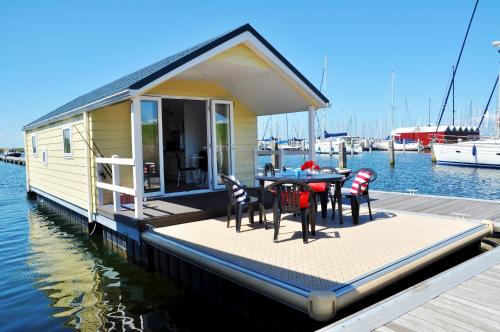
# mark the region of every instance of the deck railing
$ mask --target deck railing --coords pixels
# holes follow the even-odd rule
[[[142,195],[142,191],[136,188],[132,188],[121,186],[120,173],[120,165],[132,166],[133,170],[133,174],[142,174],[140,172],[136,173],[134,159],[130,158],[121,158],[117,155],[114,155],[110,158],[96,157],[96,164],[106,164],[111,165],[111,170],[112,184],[99,181],[96,182],[96,187],[102,189],[112,191],[113,195],[113,210],[115,213],[121,211],[121,199],[120,194],[125,194],[134,197],[134,212],[135,218],[139,219],[143,217]]]

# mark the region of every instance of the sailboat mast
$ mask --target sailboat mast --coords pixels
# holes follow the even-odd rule
[[[455,76],[455,66],[452,66],[452,103],[452,125],[455,126],[455,86],[454,82]]]
[[[394,129],[394,74],[395,76],[394,71],[393,69],[391,72],[391,129]]]
[[[431,119],[430,121],[431,115],[431,98],[429,98],[428,101],[428,126],[432,125],[431,124]]]

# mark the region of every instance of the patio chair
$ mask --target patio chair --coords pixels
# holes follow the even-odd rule
[[[247,191],[234,176],[220,175],[223,181],[226,188],[228,194],[227,213],[227,227],[230,227],[231,213],[234,206],[235,211],[236,227],[236,232],[240,232],[241,226],[241,222],[243,210],[245,207],[247,208],[250,221],[250,223],[254,223],[254,217],[253,213],[255,204],[259,204],[259,211],[262,216],[264,213],[264,206],[257,197],[250,196]],[[262,223],[262,218],[259,222]],[[267,221],[266,223],[266,230],[267,228]]]
[[[201,177],[200,186],[204,186],[206,178],[206,174],[208,173],[208,155],[206,150],[201,150],[199,153],[199,154],[201,158],[199,161],[198,171],[201,173]]]
[[[277,242],[279,231],[282,213],[290,213],[297,214],[301,216],[303,242],[308,243],[308,237],[309,229],[311,229],[311,234],[314,235],[315,229],[315,215],[316,205],[314,197],[315,193],[313,189],[307,184],[299,180],[291,179],[277,181],[267,186],[267,190],[273,194],[274,201],[273,206],[274,236],[274,241]]]
[[[370,220],[373,220],[370,201],[369,192],[369,185],[377,179],[377,172],[370,168],[362,168],[352,173],[346,180],[354,179],[352,185],[350,189],[344,188],[342,190],[342,196],[350,199],[353,222],[357,224],[359,221],[359,208],[361,201],[362,197],[366,198],[369,210]]]
[[[327,193],[328,193],[327,199],[326,201],[330,200],[332,207],[332,220],[335,220],[335,208],[336,198],[334,194],[335,194],[335,185],[334,183],[330,183]],[[324,166],[326,167],[321,167],[319,171],[320,174],[340,174],[336,168],[332,167]],[[344,182],[343,180],[342,184],[342,186]],[[324,204],[323,201],[322,204]]]
[[[182,167],[181,161],[178,153],[175,153],[176,160],[177,164],[178,171],[177,186],[178,188],[180,185],[180,180],[182,171],[183,172],[187,172],[192,171],[192,172],[196,171],[196,167]]]

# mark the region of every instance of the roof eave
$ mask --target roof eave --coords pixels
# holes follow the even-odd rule
[[[73,109],[69,111],[41,121],[26,125],[21,129],[24,131],[31,130],[51,123],[57,121],[77,115],[90,111],[114,104],[130,99],[130,90],[128,89],[96,101],[87,104]]]
[[[321,108],[329,107],[330,103],[329,99],[322,93],[303,75],[278,51],[248,23],[234,30],[202,47],[190,54],[153,73],[130,86],[129,89],[134,91],[135,94],[140,94],[146,90],[151,86],[166,79],[166,77],[173,74],[184,66],[207,53],[245,33],[249,33],[266,48],[282,63],[291,71],[291,73],[307,87],[318,102]]]

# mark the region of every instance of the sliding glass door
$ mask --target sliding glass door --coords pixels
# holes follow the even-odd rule
[[[144,195],[149,196],[164,193],[163,156],[162,133],[161,98],[141,98],[141,125],[142,141],[143,163],[144,189]]]
[[[211,100],[211,120],[212,128],[211,132],[212,152],[212,185],[214,189],[223,187],[223,183],[220,178],[220,175],[229,175],[234,174],[233,164],[234,164],[233,156],[234,142],[232,123],[233,113],[233,105],[231,101],[219,100]]]

